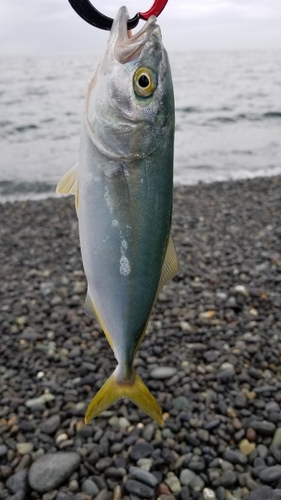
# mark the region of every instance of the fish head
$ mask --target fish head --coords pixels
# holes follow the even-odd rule
[[[88,134],[100,152],[110,159],[123,161],[142,158],[150,154],[155,150],[156,144],[165,139],[165,134],[174,130],[174,100],[171,73],[167,53],[163,46],[161,32],[155,16],[151,16],[142,28],[134,35],[127,31],[128,12],[126,7],[121,7],[114,21],[105,53],[95,73],[90,81],[86,101],[85,117]]]

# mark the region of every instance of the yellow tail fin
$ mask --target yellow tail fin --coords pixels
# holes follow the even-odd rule
[[[116,370],[105,383],[92,400],[88,407],[85,418],[86,425],[91,420],[110,407],[113,403],[121,398],[126,396],[133,402],[143,411],[153,419],[157,421],[157,423],[161,425],[163,421],[162,412],[160,407],[155,399],[140,378],[134,371],[133,383],[127,384],[119,383],[116,378]]]

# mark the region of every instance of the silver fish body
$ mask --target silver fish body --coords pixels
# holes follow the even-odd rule
[[[118,361],[118,367],[90,404],[86,417],[87,422],[106,408],[120,397],[126,395],[156,420],[161,421],[161,411],[153,397],[136,374],[133,365],[134,356],[143,336],[156,297],[165,282],[177,272],[177,261],[170,234],[171,230],[173,176],[174,102],[172,80],[167,54],[162,44],[160,30],[156,23],[156,18],[151,17],[140,32],[130,37],[127,32],[127,9],[123,6],[119,11],[113,25],[106,52],[96,72],[90,81],[86,98],[82,124],[79,163],[79,168],[72,170],[72,181],[68,182],[68,192],[75,192],[78,216],[82,258],[88,285],[86,312],[97,316]],[[62,180],[58,190],[62,193],[66,182]]]

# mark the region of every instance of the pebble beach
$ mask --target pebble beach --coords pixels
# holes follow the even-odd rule
[[[281,179],[277,177],[176,187],[174,193],[173,235],[180,262],[180,273],[164,287],[154,307],[148,329],[135,360],[136,370],[161,405],[165,423],[160,427],[128,401],[122,400],[86,426],[83,419],[89,402],[117,365],[113,353],[97,322],[84,314],[86,283],[81,260],[76,216],[73,197],[1,204],[0,230],[0,500],[150,500],[281,500]]]

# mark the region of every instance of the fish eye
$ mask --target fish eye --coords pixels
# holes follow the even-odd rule
[[[143,67],[141,67],[135,72],[133,80],[134,87],[135,93],[139,96],[144,97],[148,97],[152,95],[156,88],[156,84],[155,77],[153,73],[150,69]]]

